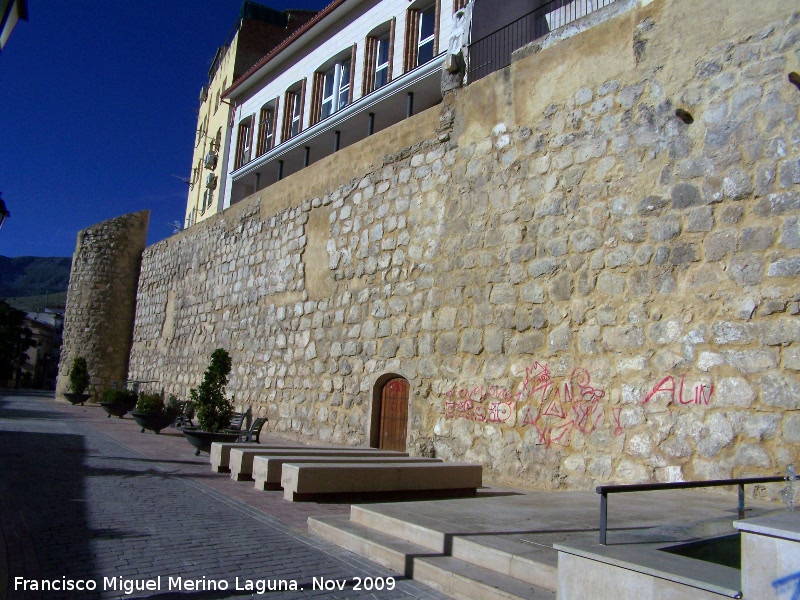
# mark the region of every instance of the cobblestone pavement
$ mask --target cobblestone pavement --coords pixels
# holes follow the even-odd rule
[[[415,598],[445,598],[441,594],[329,544],[304,535],[303,525],[308,514],[346,513],[346,505],[296,505],[211,472],[206,455],[195,459],[188,444],[178,434],[141,434],[132,419],[107,419],[97,407],[72,407],[42,395],[4,393],[0,403],[0,598],[143,598],[207,600],[254,597],[289,598],[375,598],[381,600]],[[57,582],[60,588],[87,582],[95,590],[35,591],[22,589],[18,579]],[[281,592],[268,589],[277,585],[285,586]],[[131,589],[150,583],[151,589]]]

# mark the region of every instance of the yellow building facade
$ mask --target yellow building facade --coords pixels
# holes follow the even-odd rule
[[[259,60],[277,46],[287,37],[315,15],[314,11],[296,10],[278,11],[246,0],[242,5],[238,20],[226,43],[217,50],[208,73],[207,83],[201,88],[197,125],[195,136],[185,220],[185,228],[205,219],[221,210],[226,181],[224,166],[227,162],[231,130],[230,123],[232,107],[229,101],[221,99],[223,92]]]

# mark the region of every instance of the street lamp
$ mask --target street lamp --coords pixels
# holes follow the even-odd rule
[[[0,192],[0,228],[1,228],[6,219],[10,217],[10,213],[7,209],[5,203],[2,198],[2,192]]]

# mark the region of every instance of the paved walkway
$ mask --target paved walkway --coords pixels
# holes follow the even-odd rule
[[[25,598],[142,598],[210,600],[267,596],[271,598],[331,598],[424,599],[445,598],[439,593],[305,534],[307,516],[348,514],[349,505],[285,502],[281,492],[260,492],[245,484],[234,484],[227,475],[212,474],[206,454],[195,458],[192,447],[173,429],[158,434],[142,433],[130,417],[108,419],[99,406],[72,407],[40,394],[0,392],[0,598],[18,599]],[[41,589],[44,581],[60,591],[35,591],[31,579]],[[72,586],[96,587],[92,590],[63,589]],[[17,578],[29,580],[25,591]]]

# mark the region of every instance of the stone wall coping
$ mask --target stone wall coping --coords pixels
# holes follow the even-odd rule
[[[589,541],[566,544],[553,544],[553,548],[558,551],[674,582],[734,598],[741,597],[740,570],[682,556],[659,550],[666,543],[629,543],[603,546]]]
[[[793,511],[783,511],[770,515],[749,519],[734,521],[733,526],[740,531],[750,533],[775,537],[796,541],[800,541],[800,513]]]

